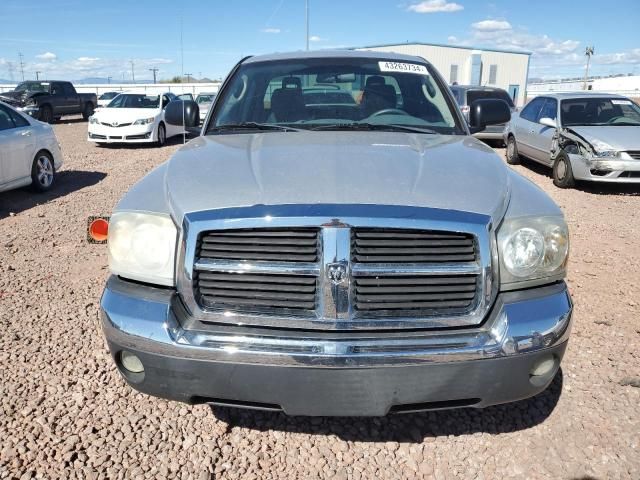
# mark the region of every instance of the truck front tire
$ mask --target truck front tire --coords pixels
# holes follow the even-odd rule
[[[40,107],[39,112],[39,120],[43,122],[48,123],[50,124],[54,122],[54,118],[52,108],[48,105],[44,105]]]
[[[84,108],[82,114],[84,120],[87,120],[93,115],[94,111],[93,105],[91,103],[87,103]]]

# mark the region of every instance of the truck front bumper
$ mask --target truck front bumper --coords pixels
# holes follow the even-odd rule
[[[131,386],[144,393],[189,403],[208,403],[284,411],[291,415],[340,416],[379,416],[387,413],[458,407],[484,407],[530,397],[544,390],[555,376],[565,351],[571,325],[572,303],[565,284],[561,282],[550,286],[500,294],[481,328],[415,332],[359,333],[311,333],[209,325],[193,329],[183,329],[181,319],[185,314],[175,291],[153,288],[110,277],[101,301],[102,325],[113,357],[122,375]],[[123,356],[135,355],[145,369],[141,372],[128,371],[123,365]]]

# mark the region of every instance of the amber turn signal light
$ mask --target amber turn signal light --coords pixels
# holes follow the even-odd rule
[[[90,243],[106,243],[108,234],[109,217],[89,217],[88,222],[88,227],[87,238]]]

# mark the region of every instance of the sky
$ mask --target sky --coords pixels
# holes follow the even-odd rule
[[[222,78],[243,56],[281,51],[292,51],[305,49],[305,0],[219,0],[180,2],[165,0],[110,1],[78,0],[2,0],[0,14],[0,79],[21,79],[20,52],[23,56],[25,79],[35,79],[37,70],[41,78],[77,80],[95,77],[112,77],[112,82],[132,79],[132,65],[136,81],[152,79],[151,68],[157,68],[159,80],[190,72],[195,77]],[[392,43],[421,42],[496,48],[531,52],[530,78],[550,79],[583,76],[586,46],[595,46],[590,70],[593,75],[640,74],[640,0],[529,1],[425,0],[309,0],[310,49],[342,48]]]

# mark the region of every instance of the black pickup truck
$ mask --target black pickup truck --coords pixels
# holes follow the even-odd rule
[[[95,94],[85,93],[77,93],[73,85],[66,81],[26,81],[17,85],[16,90],[0,93],[0,101],[7,103],[43,122],[51,123],[65,115],[82,114],[85,120],[91,116],[97,105],[97,99]]]

